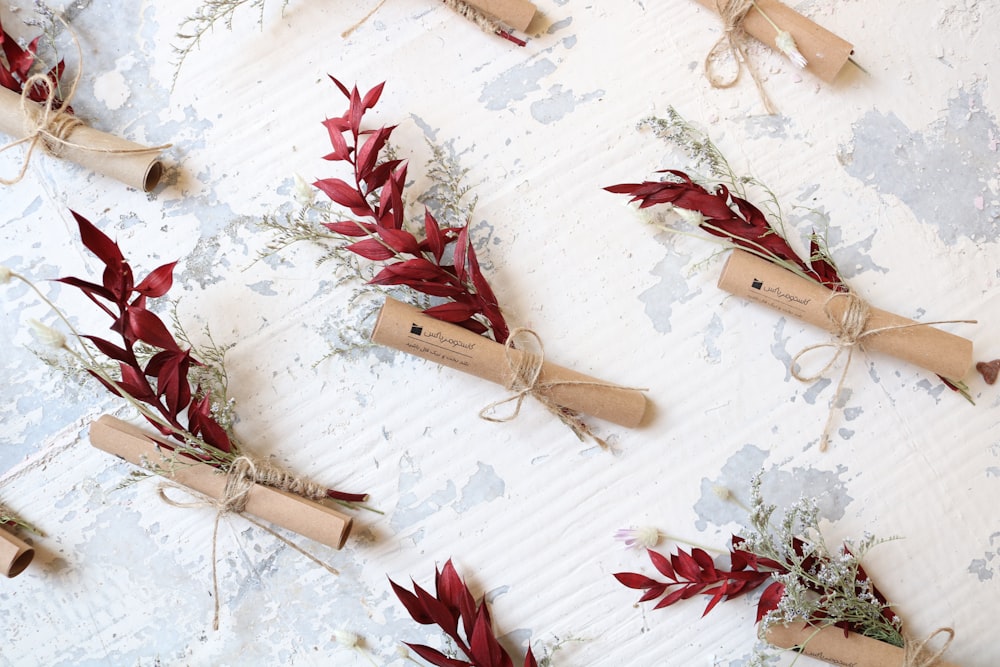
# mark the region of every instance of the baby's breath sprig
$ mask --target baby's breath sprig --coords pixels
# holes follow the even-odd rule
[[[742,536],[734,535],[729,553],[730,568],[724,569],[703,548],[677,549],[667,557],[649,548],[648,554],[656,570],[668,580],[663,581],[637,573],[622,572],[614,575],[625,587],[645,591],[639,602],[659,600],[653,609],[663,608],[700,594],[710,596],[705,614],[721,602],[742,596],[762,586],[756,617],[761,638],[771,626],[804,622],[817,628],[834,626],[900,647],[904,644],[901,620],[885,597],[875,586],[861,564],[866,554],[874,547],[895,538],[879,539],[867,533],[857,542],[846,542],[839,551],[830,551],[820,529],[820,512],[815,498],[804,497],[776,518],[777,506],[764,502],[761,492],[761,477],[759,473],[752,481],[748,531]],[[765,647],[757,646],[756,664],[765,664]]]

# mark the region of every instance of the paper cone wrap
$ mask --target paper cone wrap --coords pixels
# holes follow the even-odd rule
[[[826,304],[834,292],[815,282],[797,275],[762,258],[736,249],[728,259],[719,278],[718,286],[727,292],[770,307],[783,313],[835,333],[837,328],[825,311]],[[917,365],[942,377],[957,381],[962,379],[972,367],[973,343],[969,340],[926,325],[877,332],[864,337],[860,343],[865,349],[882,352]],[[871,307],[871,315],[865,331],[914,324],[915,321]],[[829,303],[832,315],[839,320],[846,306],[845,299],[835,299]]]
[[[158,184],[162,174],[162,165],[159,160],[159,152],[142,145],[96,130],[85,125],[78,125],[64,138],[68,141],[88,148],[78,148],[74,146],[57,146],[58,156],[71,161],[93,171],[101,173],[142,191],[149,192]],[[0,132],[21,140],[26,136],[25,119],[22,109],[22,96],[0,85]],[[24,102],[40,110],[42,106],[32,101]],[[112,151],[142,151],[116,153]]]
[[[526,0],[465,0],[466,3],[485,13],[494,17],[506,25],[522,32],[526,31],[536,12],[536,6]]]
[[[761,11],[753,8],[747,13],[743,25],[747,33],[772,48],[776,48],[775,43],[776,32],[774,28],[761,13],[762,10],[777,26],[791,34],[799,51],[805,58],[807,62],[805,69],[827,82],[832,82],[846,63],[853,50],[853,45],[776,0],[755,0]],[[697,0],[700,4],[718,13],[717,0]]]
[[[505,346],[461,327],[438,320],[422,313],[419,309],[388,297],[381,310],[372,335],[372,341],[505,386],[510,372]],[[646,397],[638,390],[615,386],[545,361],[542,368],[538,383],[579,382],[593,384],[571,384],[557,385],[539,390],[561,406],[627,427],[639,426],[646,409]],[[519,350],[511,350],[512,355],[522,355]]]
[[[804,624],[788,626],[776,625],[768,629],[765,639],[771,644],[779,648],[799,650],[802,654],[825,661],[830,664],[846,667],[902,667],[904,663],[904,650],[886,643],[852,632],[845,634],[843,629],[832,626],[827,626],[820,629]],[[939,659],[933,662],[933,667],[958,667],[953,663]]]
[[[13,535],[0,526],[0,570],[6,577],[13,578],[22,572],[30,563],[34,556],[34,548]]]
[[[214,467],[177,454],[157,445],[157,441],[167,442],[136,427],[105,414],[91,424],[90,439],[93,446],[144,468],[166,473],[166,478],[217,500],[223,496],[226,481],[226,476]],[[245,512],[337,549],[343,548],[352,527],[353,518],[317,502],[271,487],[255,484],[247,501]]]

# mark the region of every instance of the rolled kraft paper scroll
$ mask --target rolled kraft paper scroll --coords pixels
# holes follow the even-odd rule
[[[21,573],[29,564],[34,556],[34,549],[29,545],[0,527],[0,571],[8,578],[14,577]]]
[[[57,146],[58,156],[115,179],[129,186],[148,192],[155,188],[162,175],[162,165],[159,160],[159,153],[145,146],[96,130],[85,125],[77,125],[64,139],[87,149],[73,146]],[[25,119],[22,107],[22,96],[0,85],[0,131],[19,140],[25,136]],[[26,102],[40,109],[40,105],[31,101]],[[113,151],[143,151],[117,153]]]
[[[775,625],[768,629],[765,640],[777,647],[787,649],[798,649],[802,654],[822,660],[830,664],[848,667],[903,667],[905,653],[903,649],[875,639],[851,632],[845,634],[843,629],[832,626],[818,628],[802,624],[789,626]],[[939,659],[933,662],[933,667],[959,667],[953,663]]]
[[[223,495],[227,477],[212,466],[181,456],[157,446],[155,437],[132,425],[105,414],[91,424],[90,439],[93,446],[147,469],[154,468],[158,471],[169,471],[167,478],[211,498],[218,499]],[[321,504],[284,491],[255,483],[244,511],[338,550],[344,546],[352,526],[352,518]]]
[[[536,6],[526,0],[465,0],[466,3],[487,14],[492,16],[511,27],[522,32],[526,31],[536,12]]]
[[[853,46],[849,43],[783,4],[774,0],[755,0],[761,11],[753,8],[747,13],[743,25],[747,33],[770,47],[775,48],[776,30],[761,13],[762,10],[777,26],[791,34],[800,53],[806,58],[807,64],[804,68],[828,83],[834,80],[853,52]],[[718,13],[717,0],[697,0],[700,4]]]
[[[456,325],[441,321],[422,313],[419,309],[388,297],[381,310],[372,335],[375,342],[505,386],[509,377],[509,366],[505,346]],[[545,361],[539,377],[539,384],[566,382],[594,383],[590,384],[557,384],[539,390],[561,406],[627,427],[639,426],[646,409],[646,399],[643,393],[636,390],[615,386]],[[520,351],[512,349],[511,354],[520,355]]]
[[[834,292],[815,282],[797,275],[764,259],[743,251],[735,250],[728,259],[719,278],[718,287],[733,294],[765,305],[836,334],[836,327],[825,311],[827,301]],[[867,350],[879,351],[915,364],[940,376],[958,381],[968,373],[972,365],[973,344],[970,340],[924,325],[883,331],[863,337],[859,343]],[[872,307],[866,330],[909,325],[915,321]],[[835,299],[829,303],[832,315],[839,319],[845,308],[845,299]]]

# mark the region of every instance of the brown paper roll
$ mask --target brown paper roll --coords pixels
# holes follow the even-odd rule
[[[853,50],[853,45],[776,0],[756,0],[756,4],[778,26],[791,34],[800,52],[806,58],[807,64],[805,68],[826,82],[832,82],[846,63]],[[747,14],[743,25],[747,33],[771,48],[775,48],[776,31],[760,12],[752,8]],[[700,4],[718,13],[717,0],[697,0]]]
[[[831,626],[818,629],[805,624],[789,626],[774,625],[766,632],[766,640],[773,645],[780,648],[799,650],[803,654],[825,661],[830,664],[848,667],[902,667],[904,659],[904,650],[886,643],[852,632],[845,634],[843,629]],[[934,662],[934,667],[958,667],[954,664],[939,659]]]
[[[155,188],[162,175],[162,165],[159,160],[159,152],[142,145],[96,130],[85,125],[79,125],[66,136],[66,140],[89,149],[66,146],[58,146],[58,156],[64,158],[91,170],[104,174],[132,187],[148,192]],[[0,85],[0,131],[17,139],[26,137],[24,115],[21,108],[22,96]],[[40,109],[40,105],[30,101],[26,102]],[[117,153],[108,151],[143,151]]]
[[[381,310],[372,335],[372,341],[502,385],[506,385],[508,366],[505,346],[456,325],[444,322],[424,314],[419,309],[388,297]],[[541,390],[559,405],[627,427],[636,427],[641,422],[646,408],[646,397],[639,390],[607,385],[593,378],[545,361],[538,382],[575,382],[598,383],[594,385],[558,385]],[[512,350],[513,355],[520,355],[520,351]]]
[[[223,495],[226,479],[217,469],[157,446],[156,441],[167,442],[136,427],[105,414],[91,424],[90,439],[93,446],[147,469],[151,466],[171,472],[167,478],[217,500]],[[352,518],[324,505],[278,489],[255,484],[245,508],[246,512],[336,549],[343,548],[352,527]]]
[[[536,12],[536,6],[526,0],[464,0],[470,5],[494,17],[506,25],[522,32],[526,31]]]
[[[34,556],[34,548],[0,527],[0,570],[6,577],[13,578],[22,572],[30,563]]]
[[[815,282],[799,276],[764,259],[743,251],[735,250],[728,259],[719,278],[718,287],[735,295],[760,303],[836,334],[836,327],[825,312],[826,303],[834,292]],[[971,369],[973,344],[969,340],[926,325],[880,332],[864,337],[861,342],[864,349],[882,352],[912,363],[941,376],[953,380],[961,380]],[[866,330],[909,325],[915,321],[873,307]],[[830,303],[833,316],[840,319],[845,307],[844,299],[836,299]]]

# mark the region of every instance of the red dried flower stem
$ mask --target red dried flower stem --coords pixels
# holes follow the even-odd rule
[[[496,32],[497,35],[521,47],[526,46],[526,41],[520,39],[508,32],[502,29],[498,29]]]
[[[731,193],[724,185],[719,184],[714,192],[710,192],[681,171],[669,169],[658,172],[670,174],[679,180],[651,181],[610,186],[603,188],[611,193],[632,195],[631,202],[640,202],[640,209],[660,204],[669,204],[675,207],[700,213],[705,219],[698,225],[707,232],[743,249],[836,291],[847,291],[847,286],[835,267],[825,256],[815,239],[811,239],[810,256],[808,262],[799,257],[779,231],[772,226],[762,211],[748,201]]]
[[[191,349],[183,350],[157,315],[146,309],[146,299],[164,296],[172,285],[175,261],[153,270],[144,280],[135,285],[132,270],[117,244],[81,215],[71,212],[77,221],[83,244],[105,264],[101,285],[70,276],[57,281],[76,287],[113,320],[111,328],[122,340],[121,346],[98,336],[73,334],[91,342],[101,354],[118,363],[121,376],[119,380],[111,379],[93,364],[86,370],[111,392],[134,403],[146,419],[163,434],[184,444],[179,453],[218,467],[235,457],[235,448],[224,428],[211,415],[211,397],[207,392],[198,399],[199,389],[192,389],[187,377],[191,366],[201,364],[191,354]],[[368,496],[328,489],[325,494],[332,499],[347,502],[363,502]],[[139,342],[158,350],[143,367],[135,351]],[[188,424],[186,428],[181,421],[181,414],[186,412]],[[155,387],[150,378],[156,378]]]
[[[19,94],[23,94],[23,84],[31,77],[30,71],[38,62],[36,57],[38,45],[41,37],[35,37],[24,50],[19,46],[14,38],[5,31],[0,20],[0,70],[0,85]],[[65,61],[61,60],[45,74],[57,89],[65,67]],[[36,83],[28,93],[28,99],[44,104],[49,92],[42,86]],[[62,100],[56,99],[53,104],[54,108],[62,108]],[[72,108],[64,108],[65,112],[72,113]]]
[[[731,570],[718,569],[710,555],[702,549],[694,548],[689,553],[681,549],[667,557],[653,550],[647,552],[654,567],[669,580],[660,581],[638,573],[619,572],[612,575],[623,585],[629,588],[646,591],[637,602],[644,602],[661,598],[652,609],[660,609],[700,594],[711,596],[702,615],[709,613],[719,602],[731,600],[751,592],[763,584],[775,574],[786,574],[790,571],[783,563],[767,558],[762,558],[739,547],[745,539],[733,534],[730,553]],[[859,564],[855,577],[855,594],[861,596],[866,590],[880,603],[882,616],[892,624],[898,620],[884,596],[874,585],[863,568]],[[755,623],[759,623],[767,613],[777,608],[784,594],[785,585],[775,580],[762,592],[757,608]],[[802,559],[801,569],[808,572],[816,571],[821,563],[814,555]],[[800,559],[805,553],[805,544],[800,538],[792,538],[792,549]],[[847,631],[861,632],[861,628],[844,620],[833,624]],[[815,624],[822,623],[827,617],[821,611],[804,621]],[[822,597],[823,589],[814,582],[802,580],[807,587]],[[844,544],[844,553],[851,553]]]
[[[333,149],[324,159],[347,162],[351,167],[353,184],[337,178],[320,179],[313,184],[336,203],[350,211],[356,218],[324,223],[327,229],[349,242],[344,248],[369,260],[385,264],[369,283],[377,285],[405,286],[432,297],[443,298],[445,302],[424,310],[432,317],[457,324],[480,334],[489,334],[498,342],[504,343],[510,333],[493,291],[483,275],[469,237],[468,223],[462,228],[442,227],[427,208],[424,214],[424,236],[421,240],[404,228],[405,208],[403,193],[408,165],[401,160],[381,159],[382,151],[396,126],[384,126],[376,130],[361,130],[365,114],[377,104],[385,84],[380,84],[362,96],[356,87],[350,90],[331,75],[333,82],[350,102],[343,116],[324,120]],[[453,245],[451,263],[446,263],[446,250]]]
[[[449,558],[440,572],[435,567],[435,593],[431,594],[412,581],[414,592],[409,591],[389,579],[391,587],[414,621],[424,625],[438,625],[466,657],[468,661],[450,658],[439,651],[423,644],[405,643],[421,657],[437,667],[513,667],[513,660],[499,643],[493,631],[489,609],[483,598],[477,603],[465,583],[460,577]],[[523,663],[524,667],[537,667],[537,663],[529,646]]]

